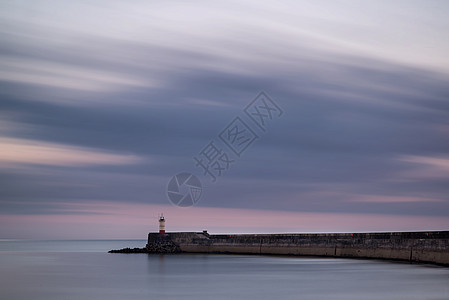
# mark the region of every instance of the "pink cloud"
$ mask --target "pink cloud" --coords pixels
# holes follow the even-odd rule
[[[132,164],[141,161],[141,158],[133,155],[122,155],[103,152],[96,149],[69,146],[61,144],[41,142],[42,141],[29,140],[13,138],[4,138],[0,137],[0,166],[6,166],[20,164],[28,164],[51,165],[63,166],[94,165],[113,165]]]
[[[420,197],[399,196],[377,195],[351,195],[347,201],[351,202],[370,203],[400,203],[423,202],[440,202],[443,200],[439,199]]]
[[[24,58],[16,59],[9,57],[0,61],[0,68],[3,70],[0,73],[0,79],[16,82],[27,83],[71,89],[79,90],[96,91],[116,90],[123,86],[156,86],[156,81],[138,79],[129,74],[124,75],[119,72],[111,72],[90,67],[82,67],[78,65],[70,65],[42,60],[30,59]]]
[[[414,163],[427,165],[430,166],[437,167],[449,171],[449,158],[434,157],[422,156],[402,156],[401,160]]]

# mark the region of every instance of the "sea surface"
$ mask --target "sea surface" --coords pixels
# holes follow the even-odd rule
[[[232,255],[184,254],[168,255],[126,254],[108,254],[107,250],[128,247],[144,247],[145,240],[59,241],[42,241],[0,240],[0,299],[24,299],[28,300],[51,299],[248,299],[390,299],[433,299],[437,300],[449,299],[449,268],[434,266],[372,260],[296,257]]]

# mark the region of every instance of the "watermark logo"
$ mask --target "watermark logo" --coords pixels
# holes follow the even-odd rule
[[[255,122],[260,129],[265,132],[267,126],[270,121],[281,116],[283,112],[279,106],[269,97],[262,91],[244,110],[247,116],[254,122]]]
[[[204,171],[203,175],[211,176],[212,182],[216,182],[217,176],[221,176],[223,171],[228,170],[230,166],[235,160],[231,160],[228,155],[223,149],[219,148],[211,141],[198,154],[199,157],[194,157],[196,167],[200,167]]]
[[[228,147],[235,154],[240,157],[243,152],[255,141],[258,137],[254,131],[240,118],[236,117],[219,135],[219,137]]]
[[[167,186],[167,194],[168,198],[172,204],[177,206],[184,207],[188,207],[193,205],[197,203],[201,197],[202,191],[202,185],[199,179],[194,175],[190,173],[184,172],[176,175],[172,177]]]
[[[237,115],[218,135],[218,139],[213,139],[205,146],[193,158],[194,162],[194,166],[200,169],[203,176],[208,177],[213,184],[234,164],[251,145],[265,133],[270,123],[275,119],[280,117],[283,113],[282,109],[264,92],[260,92],[257,97],[246,106],[243,110],[244,114]],[[193,174],[184,172],[176,175],[169,181],[167,188],[167,196],[172,204],[178,206],[186,207],[195,205],[200,199],[202,192],[202,185],[199,179]]]

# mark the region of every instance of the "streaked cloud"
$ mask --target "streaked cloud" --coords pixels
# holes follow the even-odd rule
[[[371,203],[406,203],[421,202],[425,203],[432,202],[440,202],[443,200],[430,198],[416,197],[397,196],[381,195],[348,195],[348,201],[352,202]]]
[[[5,166],[10,166],[16,164],[49,165],[58,166],[77,166],[100,165],[112,165],[135,164],[142,160],[142,159],[134,155],[123,155],[104,152],[98,150],[52,143],[48,143],[40,141],[11,138],[0,138],[0,165]]]
[[[397,172],[397,178],[401,178],[405,180],[419,181],[432,180],[449,180],[449,159],[444,155],[429,156],[417,155],[404,155],[399,157],[399,160],[408,163],[409,167],[408,169]]]
[[[109,91],[114,92],[143,87],[150,89],[177,85],[176,77],[193,72],[213,72],[250,77],[264,76],[271,73],[273,78],[281,78],[285,81],[296,80],[294,69],[305,71],[309,77],[318,77],[324,80],[340,81],[344,85],[348,82],[377,89],[392,89],[393,85],[385,85],[370,81],[360,81],[358,76],[349,77],[337,66],[365,67],[371,59],[370,69],[399,66],[449,74],[449,62],[446,54],[449,50],[449,44],[444,34],[449,28],[449,23],[442,12],[448,7],[442,2],[425,5],[411,5],[401,2],[378,1],[360,6],[356,1],[332,2],[287,1],[282,4],[277,2],[235,1],[218,4],[199,2],[198,6],[188,3],[174,2],[166,3],[142,2],[132,5],[118,1],[79,3],[67,1],[39,1],[32,4],[20,1],[3,2],[0,38],[4,43],[0,51],[2,66],[1,79],[6,81],[88,91]],[[41,101],[54,101],[49,97],[41,97]]]
[[[68,64],[64,64],[44,61],[3,57],[0,63],[0,80],[37,85],[78,90],[97,91],[113,91],[124,86],[143,86],[150,87],[155,84],[141,79],[133,79],[128,76],[118,73],[107,72],[93,68],[84,67]]]
[[[73,226],[85,226],[82,231],[88,231],[91,225],[79,225],[82,220],[121,232],[147,231],[145,214],[161,209],[175,216],[180,231],[182,222],[197,231],[197,212],[210,213],[212,219],[199,218],[212,231],[215,218],[218,232],[232,219],[237,224],[246,224],[246,231],[308,230],[362,230],[442,228],[448,224],[441,220],[449,215],[448,157],[449,79],[448,4],[442,1],[375,1],[360,5],[359,1],[295,1],[165,2],[98,0],[83,2],[45,0],[29,1],[14,0],[0,2],[0,209],[13,225],[15,217],[32,225],[32,217],[51,229],[45,218],[59,222],[68,215]],[[212,185],[191,159],[229,123],[261,90],[270,94],[286,112],[280,120],[249,149],[218,183]],[[200,175],[205,187],[203,200],[191,211],[168,207],[165,191],[169,178],[182,170]],[[276,221],[265,227],[260,220],[266,218],[280,221],[283,214],[293,228],[277,227]],[[363,227],[365,217],[374,225]],[[114,220],[127,226],[113,225]]]
[[[407,162],[408,162],[430,166],[442,169],[449,171],[449,158],[444,158],[429,156],[419,156],[407,155],[409,156],[404,156],[400,159]]]

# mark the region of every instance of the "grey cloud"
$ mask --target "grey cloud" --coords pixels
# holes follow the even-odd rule
[[[447,179],[412,179],[399,176],[418,168],[397,158],[403,155],[443,155],[449,152],[446,133],[436,129],[448,125],[448,76],[444,73],[392,62],[391,57],[375,58],[334,47],[325,48],[317,41],[298,33],[298,40],[287,40],[282,36],[272,36],[272,32],[258,32],[251,36],[248,27],[231,35],[220,37],[197,37],[178,43],[169,37],[167,43],[131,38],[75,32],[61,41],[72,42],[67,45],[40,35],[28,40],[5,30],[0,33],[0,53],[2,57],[26,61],[53,62],[70,68],[78,66],[85,70],[93,69],[150,82],[157,82],[155,86],[112,85],[113,90],[83,90],[4,80],[0,82],[0,109],[9,121],[24,125],[22,129],[5,135],[137,155],[149,159],[140,165],[124,166],[100,166],[57,170],[47,167],[34,168],[28,173],[5,169],[1,173],[0,192],[3,210],[11,212],[25,211],[40,213],[39,202],[65,200],[72,201],[94,199],[165,204],[165,184],[177,171],[189,171],[201,175],[201,170],[195,167],[192,158],[231,121],[263,89],[278,102],[285,112],[216,184],[211,184],[206,177],[199,176],[207,187],[205,197],[199,205],[208,206],[317,211],[447,215],[449,205]],[[418,197],[424,194],[442,201],[433,203],[357,203],[346,201],[350,194]],[[67,30],[41,25],[37,30],[58,36]],[[142,36],[149,37],[153,32],[149,31]],[[23,206],[31,201],[36,205]]]

